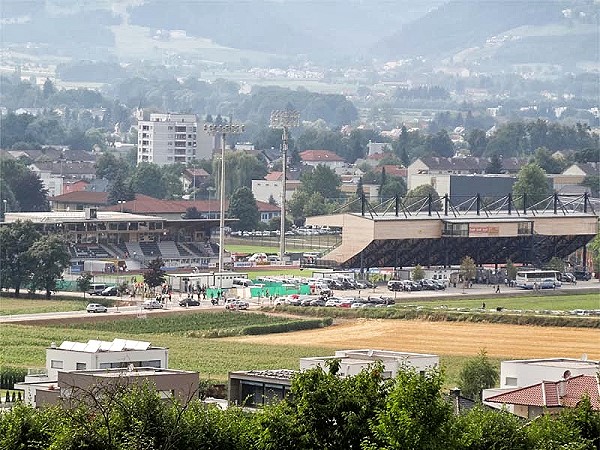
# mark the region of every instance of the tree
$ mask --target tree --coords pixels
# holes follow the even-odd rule
[[[494,387],[499,379],[499,370],[489,361],[485,349],[481,349],[477,356],[466,361],[459,374],[459,385],[462,394],[476,401],[481,401],[481,394],[483,390]]]
[[[84,294],[84,298],[85,300],[86,292],[90,289],[91,283],[92,278],[93,280],[93,276],[90,272],[85,272],[79,276],[76,281],[78,289]]]
[[[406,207],[412,211],[416,211],[420,209],[426,211],[427,209],[427,203],[430,195],[431,197],[431,210],[436,211],[441,210],[440,197],[436,190],[430,184],[423,184],[407,192],[406,196],[404,198],[404,203]]]
[[[141,162],[136,168],[133,173],[131,180],[131,186],[134,192],[150,196],[156,198],[163,199],[167,194],[167,187],[164,181],[160,167],[152,163]]]
[[[15,296],[19,298],[20,288],[29,281],[34,273],[35,263],[32,259],[29,250],[40,236],[39,232],[35,228],[32,222],[28,221],[24,222],[18,221],[8,226],[0,227],[0,286],[6,288],[13,288],[15,291]]]
[[[107,199],[108,203],[113,205],[118,204],[119,201],[129,201],[135,199],[135,195],[130,184],[126,180],[123,174],[119,173],[113,178],[111,183],[109,187]]]
[[[594,270],[596,273],[600,272],[600,233],[595,236],[595,238],[589,243],[588,247],[591,253],[592,260],[594,265]]]
[[[183,184],[181,180],[182,173],[185,168],[184,164],[173,164],[169,165],[166,165],[161,168],[162,172],[162,178],[165,184],[166,188],[166,198],[173,199],[181,199],[183,192]]]
[[[507,259],[506,263],[506,267],[507,275],[508,280],[514,280],[516,279],[517,269],[511,259]]]
[[[295,426],[292,430],[281,426],[275,427],[270,425],[265,429],[277,429],[283,436],[273,435],[279,442],[292,434],[293,438],[290,442],[293,446],[282,448],[343,450],[361,448],[361,443],[370,433],[370,422],[375,419],[377,411],[384,407],[385,397],[390,382],[383,381],[383,368],[381,364],[374,364],[363,370],[356,376],[338,377],[339,361],[333,360],[326,371],[319,367],[301,372],[293,378],[290,390],[291,396],[283,401],[289,406],[284,423],[292,422]]]
[[[490,161],[485,170],[486,175],[487,174],[501,174],[503,170],[501,158],[496,154],[493,154],[490,159]]]
[[[371,421],[372,437],[368,437],[362,448],[366,450],[385,449],[393,449],[410,450],[415,449],[432,450],[450,447],[451,437],[452,411],[451,406],[441,395],[443,380],[441,373],[435,370],[430,370],[422,375],[413,370],[407,369],[399,372],[386,399],[385,406],[379,409],[375,419]]]
[[[143,275],[144,281],[150,288],[154,288],[163,284],[165,280],[166,276],[166,272],[162,269],[164,265],[163,260],[159,257],[147,263],[146,269]]]
[[[455,152],[454,149],[454,145],[450,137],[445,129],[442,129],[432,136],[429,136],[429,143],[431,151],[441,157],[453,157]]]
[[[96,174],[97,178],[103,178],[111,181],[120,176],[124,179],[130,175],[131,170],[129,164],[123,158],[117,157],[113,152],[103,152],[97,159],[95,164]]]
[[[260,221],[260,213],[257,206],[256,200],[251,190],[247,187],[241,187],[235,191],[231,197],[229,204],[229,216],[233,218],[237,218],[238,222],[232,224],[232,227],[238,230],[243,230],[250,231],[256,229]]]
[[[416,281],[417,280],[421,280],[425,278],[425,274],[424,270],[421,265],[418,264],[413,270],[412,275],[412,279]]]
[[[396,196],[402,197],[406,195],[407,191],[406,183],[402,178],[398,177],[394,177],[388,176],[385,184],[381,186],[379,194],[380,198],[392,198]]]
[[[7,205],[11,211],[49,211],[49,205],[47,197],[48,192],[43,186],[43,184],[39,176],[31,171],[22,162],[14,160],[9,160],[5,158],[0,158],[0,186],[7,191],[1,193],[2,199],[7,199]]]
[[[558,160],[553,157],[551,152],[545,147],[538,147],[535,152],[532,161],[536,164],[547,173],[556,174],[561,173],[564,169],[563,164]]]
[[[589,188],[590,192],[593,197],[597,197],[600,196],[600,176],[598,175],[587,175],[581,183],[581,185]]]
[[[548,263],[546,264],[546,268],[548,269],[557,271],[561,273],[565,271],[565,262],[561,259],[557,257],[552,257]]]
[[[524,206],[528,207],[537,203],[548,197],[551,192],[548,179],[545,172],[538,166],[533,163],[529,163],[521,168],[517,176],[517,180],[513,187],[513,192],[516,199],[515,202],[520,209]],[[523,195],[526,194],[527,201],[527,205],[523,205]]]
[[[474,259],[469,256],[465,256],[461,262],[460,268],[460,272],[463,277],[463,281],[467,282],[468,281],[473,279],[476,275],[476,265]]]
[[[341,193],[340,189],[341,185],[341,178],[331,169],[327,166],[320,164],[315,167],[313,171],[304,173],[301,177],[302,185],[301,190],[310,194],[320,193],[327,200],[333,199],[336,200],[341,197]]]
[[[485,131],[478,129],[474,129],[469,133],[467,137],[467,141],[469,145],[471,156],[482,156],[486,149],[488,142],[487,136]],[[496,152],[492,154],[497,154]]]
[[[32,287],[35,289],[44,289],[46,292],[46,298],[50,300],[52,291],[56,290],[56,281],[62,278],[62,273],[70,264],[70,254],[66,244],[60,236],[52,234],[43,236],[36,241],[29,250],[30,257],[34,262],[34,275],[32,279]]]
[[[466,449],[504,449],[508,450],[551,449],[568,448],[572,450],[584,450],[580,447],[545,446],[529,445],[527,434],[529,430],[517,416],[506,411],[494,411],[477,406],[465,414],[458,417],[454,426],[455,448]]]

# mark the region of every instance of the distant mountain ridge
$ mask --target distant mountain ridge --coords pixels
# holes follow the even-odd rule
[[[483,46],[491,40],[508,33],[507,44],[500,52],[500,56],[510,60],[512,56],[509,52],[523,53],[522,47],[527,49],[525,54],[519,56],[521,62],[535,62],[541,58],[545,62],[558,62],[564,57],[598,58],[597,48],[598,30],[598,3],[582,0],[509,1],[501,0],[475,1],[451,0],[413,22],[403,25],[399,31],[377,43],[373,48],[373,53],[384,59],[398,59],[413,58],[419,56],[434,60],[450,57],[466,49]],[[573,36],[579,36],[574,46],[581,45],[575,53],[560,51],[560,40],[553,37],[551,26],[559,26],[561,34],[570,36],[571,42]],[[517,33],[510,33],[514,29],[529,30],[529,35],[521,36]],[[554,52],[558,57],[553,61],[550,57]]]

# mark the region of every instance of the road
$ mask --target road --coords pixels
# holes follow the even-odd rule
[[[107,313],[88,313],[84,310],[75,311],[10,315],[0,316],[0,323],[29,323],[45,321],[57,321],[66,319],[97,318],[115,318],[126,316],[140,316],[199,310],[224,310],[223,304],[214,306],[207,300],[202,301],[200,306],[186,308],[178,305],[179,300],[184,298],[184,295],[175,294],[172,301],[167,303],[165,309],[149,310],[142,309],[141,302],[134,306],[121,306],[109,308]],[[517,288],[510,288],[502,285],[500,294],[495,293],[495,285],[481,285],[477,284],[468,289],[450,287],[443,291],[391,292],[384,285],[373,289],[336,291],[334,296],[341,297],[388,297],[404,303],[418,300],[452,298],[508,297],[512,296],[533,295],[533,291],[527,291]],[[596,279],[586,282],[580,281],[576,285],[566,284],[556,290],[545,289],[534,295],[553,295],[564,291],[586,293],[598,293],[600,302],[600,284]],[[271,304],[267,298],[260,299],[244,299],[250,302],[250,309],[256,309]],[[91,303],[97,297],[88,297]]]

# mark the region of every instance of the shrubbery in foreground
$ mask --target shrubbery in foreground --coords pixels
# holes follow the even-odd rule
[[[435,370],[422,375],[411,371],[401,372],[394,380],[383,380],[381,365],[373,365],[354,377],[340,378],[335,375],[338,368],[335,361],[328,370],[314,369],[298,374],[292,382],[291,395],[288,399],[268,406],[256,413],[248,413],[236,407],[223,411],[216,407],[193,400],[185,404],[163,401],[150,386],[116,386],[99,396],[97,391],[85,393],[69,408],[54,407],[37,410],[21,404],[0,415],[0,448],[4,450],[29,449],[69,450],[74,449],[104,450],[139,449],[214,449],[270,450],[359,449],[367,450],[394,449],[556,449],[583,450],[600,449],[600,412],[592,410],[589,399],[583,399],[577,408],[565,411],[556,416],[546,416],[527,422],[503,411],[494,411],[479,407],[459,416],[452,414],[452,407],[441,391],[443,376]]]

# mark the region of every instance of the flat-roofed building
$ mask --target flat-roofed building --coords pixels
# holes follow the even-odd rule
[[[316,367],[320,367],[326,370],[328,362],[335,360],[340,360],[339,376],[355,376],[371,364],[377,362],[381,362],[384,367],[384,377],[389,378],[394,378],[402,369],[412,369],[418,372],[422,372],[439,367],[439,356],[431,354],[423,354],[417,353],[367,349],[359,349],[355,350],[344,350],[336,351],[334,356],[300,358],[300,370],[306,370]]]

